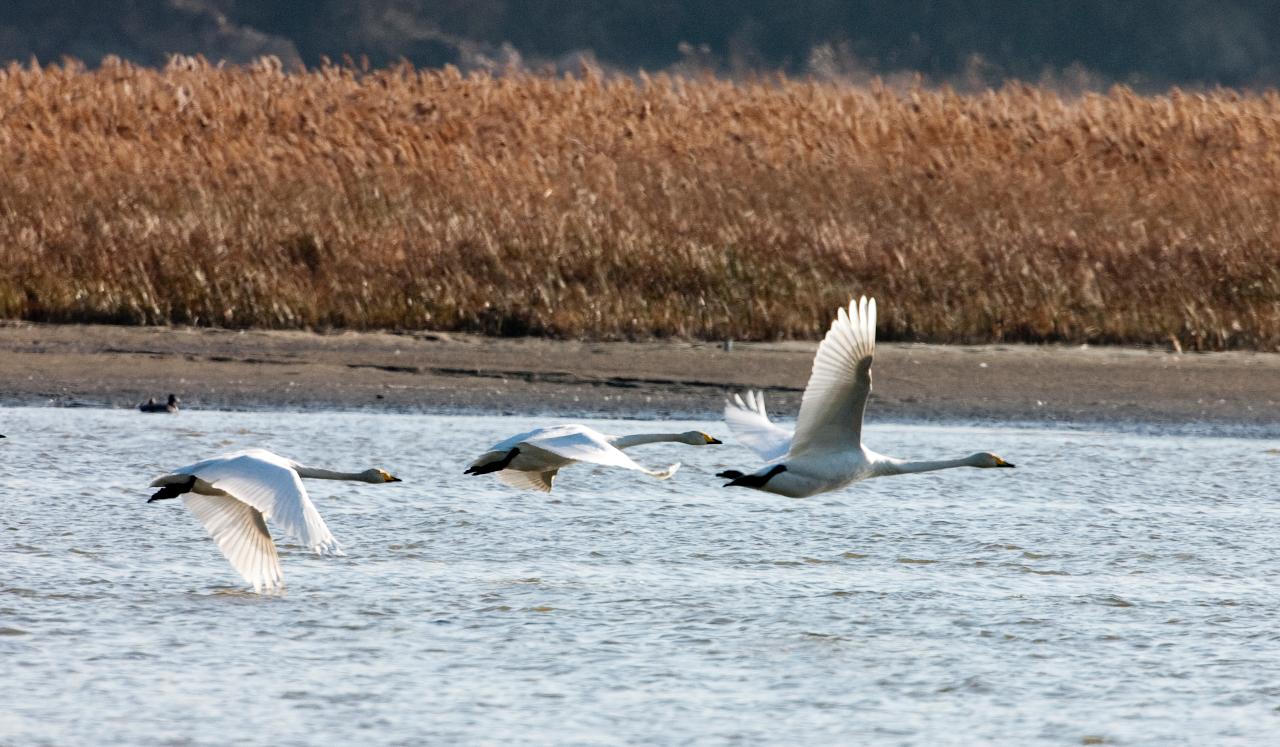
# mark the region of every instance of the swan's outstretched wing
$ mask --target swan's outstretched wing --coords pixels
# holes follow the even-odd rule
[[[230,496],[213,496],[189,493],[183,496],[185,505],[202,523],[224,555],[247,582],[251,583],[256,591],[276,589],[282,585],[282,573],[277,551],[261,514],[257,509]]]
[[[497,443],[489,447],[485,453],[504,453],[529,438],[535,438],[547,433],[552,432],[556,428],[540,428],[518,434]]]
[[[847,313],[842,307],[817,352],[810,377],[804,393],[790,452],[794,455],[807,451],[845,450],[860,447],[862,421],[867,399],[871,389],[871,368],[875,346],[876,300],[863,297],[856,304],[851,302]]]
[[[497,475],[502,482],[517,489],[537,490],[543,492],[551,492],[553,480],[558,472],[556,469],[539,472],[511,470],[500,470]]]
[[[671,476],[679,467],[678,463],[673,465],[666,470],[650,470],[635,462],[622,451],[611,444],[608,437],[592,429],[581,426],[573,426],[554,433],[545,433],[539,436],[525,439],[522,443],[534,448],[543,450],[566,459],[600,465],[636,470],[663,479]]]
[[[790,448],[793,436],[792,432],[776,425],[768,418],[762,393],[754,390],[748,390],[745,397],[735,394],[731,399],[727,399],[724,410],[724,420],[740,442],[768,462],[784,456]]]
[[[580,425],[560,425],[536,429],[518,434],[492,445],[480,456],[470,463],[471,468],[483,467],[502,460],[513,447],[542,438],[550,438],[567,435],[578,434],[587,429]]]
[[[179,474],[191,474],[256,509],[303,545],[320,554],[341,552],[339,547],[308,495],[291,461],[267,451],[256,449],[223,456],[175,470]]]

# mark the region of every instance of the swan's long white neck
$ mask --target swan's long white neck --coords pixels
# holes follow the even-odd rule
[[[363,473],[342,472],[319,468],[296,465],[295,470],[300,477],[307,478],[337,480],[358,481],[367,482],[369,481]]]
[[[972,461],[972,457],[967,457],[955,459],[923,461],[910,461],[888,457],[882,457],[876,461],[876,476],[919,473],[959,467],[975,466]]]
[[[639,445],[662,442],[682,442],[684,437],[683,434],[667,433],[669,434],[639,434],[617,437],[611,440],[611,444],[616,448],[620,449],[624,449]]]

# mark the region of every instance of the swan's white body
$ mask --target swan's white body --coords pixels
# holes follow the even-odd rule
[[[342,554],[339,546],[309,497],[301,481],[301,477],[346,480],[376,483],[399,481],[382,470],[372,469],[357,473],[345,473],[304,466],[284,457],[262,449],[250,449],[220,456],[180,468],[153,481],[150,486],[163,488],[152,500],[182,496],[185,504],[204,526],[235,569],[258,591],[280,588],[283,581],[277,550],[264,520],[269,519],[301,544],[319,554]]]
[[[772,423],[767,414],[762,393],[748,390],[745,398],[736,395],[725,403],[725,421],[741,442],[768,462],[763,469],[747,475],[732,471],[720,474],[734,479],[729,485],[753,488],[790,497],[804,497],[839,489],[862,479],[959,467],[1010,467],[1014,466],[989,452],[976,453],[960,459],[914,462],[886,456],[867,449],[860,438],[864,412],[871,389],[871,369],[875,348],[876,301],[864,297],[839,312],[815,356],[812,372],[804,393],[794,433]]]
[[[513,436],[492,446],[469,466],[467,474],[487,474],[495,471],[502,482],[517,488],[550,492],[555,476],[562,467],[578,462],[635,470],[659,479],[668,479],[679,469],[680,463],[676,463],[663,470],[652,470],[642,466],[623,453],[622,449],[646,443],[675,442],[697,445],[718,444],[719,440],[698,431],[666,434],[642,434],[618,437],[607,435],[585,426],[573,424],[541,428]]]

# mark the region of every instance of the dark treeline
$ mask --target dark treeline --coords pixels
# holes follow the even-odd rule
[[[404,58],[419,66],[457,65],[471,67],[519,62],[529,67],[575,67],[584,56],[607,68],[632,69],[708,68],[726,74],[780,69],[794,74],[861,75],[917,71],[934,80],[991,82],[1010,77],[1036,81],[1047,77],[1103,84],[1117,81],[1143,87],[1179,85],[1273,86],[1280,84],[1280,13],[1266,0],[1075,0],[1059,3],[987,0],[699,0],[186,0],[3,0],[0,4],[0,60],[57,60],[65,54],[93,64],[108,54],[147,64],[161,64],[172,52],[242,62],[264,54],[277,55],[289,66],[364,55],[376,66]]]

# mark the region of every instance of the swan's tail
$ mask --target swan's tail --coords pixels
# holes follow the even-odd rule
[[[666,480],[673,476],[681,467],[681,463],[678,462],[671,465],[664,470],[646,470],[646,473],[655,478],[661,480]]]

